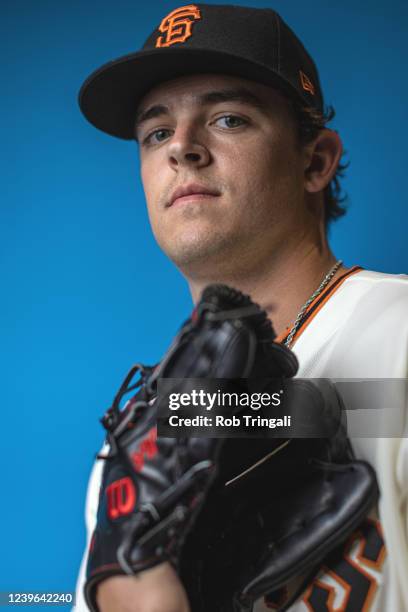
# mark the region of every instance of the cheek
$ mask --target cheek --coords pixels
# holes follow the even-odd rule
[[[245,218],[248,229],[254,228],[258,231],[278,225],[282,227],[292,223],[301,205],[303,194],[302,168],[295,150],[284,140],[275,143],[272,139],[270,143],[264,139],[244,155],[237,152],[237,159],[241,157],[245,171],[236,174],[234,188],[235,195],[240,203],[240,214]]]
[[[262,148],[255,154],[251,157],[251,167],[257,168],[256,176],[258,177],[258,188],[262,191],[268,191],[276,197],[280,199],[290,199],[296,194],[301,193],[302,181],[303,174],[300,156],[290,142],[286,141],[284,137],[272,145],[267,145]]]
[[[149,161],[148,163],[141,160],[140,174],[146,202],[149,218],[153,228],[155,224],[157,216],[158,201],[160,193],[160,178],[163,174],[156,170],[155,164]]]
[[[141,161],[140,172],[141,179],[146,199],[149,207],[149,201],[153,198],[155,190],[155,186],[157,186],[157,181],[154,181],[155,171],[152,163]]]
[[[231,181],[231,187],[235,196],[241,199],[254,197],[264,194],[274,198],[285,192],[292,183],[290,179],[294,173],[294,168],[283,147],[271,147],[271,145],[258,143],[256,147],[247,148],[243,150],[235,149],[234,155],[228,168],[224,167]]]

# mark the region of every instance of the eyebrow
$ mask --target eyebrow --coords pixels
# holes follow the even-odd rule
[[[211,91],[198,95],[192,97],[197,104],[206,105],[227,102],[238,102],[250,105],[261,110],[267,109],[267,104],[249,90],[245,88],[235,88],[233,89],[227,89]],[[158,104],[147,108],[146,110],[142,110],[137,114],[135,124],[135,131],[145,122],[149,120],[169,113],[168,105]]]

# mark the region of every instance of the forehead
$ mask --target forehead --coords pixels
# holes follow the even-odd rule
[[[204,96],[212,92],[225,92],[248,93],[248,100],[251,101],[251,92],[254,104],[257,99],[267,106],[271,104],[280,105],[286,105],[286,98],[277,90],[249,80],[227,75],[209,74],[198,74],[181,77],[161,83],[150,90],[141,100],[137,109],[137,116],[153,105],[161,104],[169,107],[200,103]],[[219,100],[216,95],[213,100]],[[245,100],[245,94],[241,98]],[[210,96],[207,100],[212,101]]]

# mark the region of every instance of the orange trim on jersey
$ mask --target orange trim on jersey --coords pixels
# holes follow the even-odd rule
[[[343,601],[342,605],[338,608],[334,608],[335,591],[334,587],[328,585],[331,591],[327,607],[330,612],[345,612],[348,604],[351,592],[352,586],[348,583],[340,576],[333,570],[324,566],[324,571],[343,587],[344,591]]]
[[[318,579],[315,579],[309,586],[305,592],[303,596],[302,600],[310,612],[316,612],[315,608],[313,608],[308,601],[312,591],[314,585],[316,585],[322,589],[328,592],[327,608],[330,612],[334,611],[333,604],[335,597],[335,589],[333,586],[326,584]]]
[[[370,610],[373,599],[378,588],[378,583],[376,579],[366,571],[364,569],[361,565],[358,565],[349,555],[346,561],[360,573],[366,577],[370,585],[361,612],[367,612]],[[361,552],[367,542],[363,537],[359,547],[359,552]],[[353,545],[354,541],[359,539],[359,534],[355,534],[354,538],[351,540],[349,549]],[[338,579],[337,573],[333,572],[333,578]]]
[[[361,266],[353,266],[353,267],[328,285],[322,293],[318,295],[315,299],[309,306],[305,313],[303,321],[294,336],[293,343],[295,342],[322,308],[327,302],[332,295],[336,292],[346,279],[355,274],[363,269]],[[283,343],[289,334],[291,327],[289,327],[274,340],[278,343]]]
[[[378,588],[378,583],[375,577],[368,573],[363,566],[373,567],[377,570],[380,570],[386,555],[386,551],[384,541],[379,554],[377,560],[374,562],[364,556],[364,549],[367,543],[367,539],[363,534],[361,526],[357,531],[351,534],[344,548],[343,559],[359,573],[365,577],[368,581],[369,585],[368,589],[361,612],[369,612],[373,600]],[[349,602],[352,586],[348,583],[337,573],[335,568],[331,568],[326,565],[322,565],[320,577],[313,580],[303,595],[302,600],[310,612],[314,612],[315,609],[310,605],[309,600],[315,585],[324,590],[328,593],[327,608],[329,612],[345,612]],[[331,576],[333,580],[342,586],[344,590],[343,601],[338,608],[333,607],[336,593],[335,587],[323,582],[325,574]],[[366,521],[370,523],[382,537],[382,531],[381,522],[367,517]],[[356,554],[356,559],[363,565],[359,565],[351,556],[351,549],[356,541],[358,542]]]
[[[328,592],[327,607],[328,612],[345,612],[349,602],[352,586],[352,585],[346,582],[341,576],[337,574],[335,570],[331,569],[326,566],[322,566],[322,571],[327,575],[331,576],[337,583],[341,585],[344,591],[340,607],[335,607],[334,601],[335,603],[336,590],[334,586],[325,583],[318,579],[317,579],[309,586],[302,599],[304,604],[306,605],[311,612],[316,612],[316,609],[311,606],[308,600],[312,592],[313,586],[315,585]],[[377,584],[374,578],[366,573],[358,566],[353,563],[351,563],[359,572],[369,579],[370,584],[367,596],[364,602],[363,608],[358,612],[368,612],[369,608],[371,605],[373,597],[377,589]],[[350,557],[346,555],[344,558],[349,564],[351,561]]]
[[[367,542],[366,538],[364,538],[362,533],[360,532],[363,539],[358,548],[358,551],[356,555],[356,559],[362,564],[379,571],[381,569],[387,554],[387,551],[385,546],[382,528],[380,521],[370,518],[366,518],[366,521],[372,524],[372,525],[378,532],[383,542],[382,546],[377,559],[374,561],[364,556],[364,547]]]

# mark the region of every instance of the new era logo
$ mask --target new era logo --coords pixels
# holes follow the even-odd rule
[[[315,95],[315,88],[312,82],[309,78],[304,72],[300,70],[299,72],[301,84],[303,89],[313,95]]]

